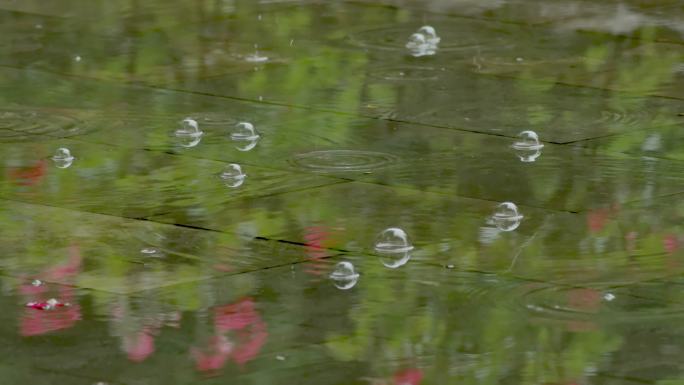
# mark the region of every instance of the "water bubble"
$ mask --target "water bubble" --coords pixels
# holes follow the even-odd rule
[[[55,153],[55,154],[52,158],[57,168],[63,169],[67,168],[71,166],[75,158],[71,154],[69,149],[65,148],[58,148]]]
[[[276,360],[283,361],[287,360],[286,359],[286,357],[281,355],[277,355],[276,358]]]
[[[334,268],[332,272],[329,276],[334,283],[337,288],[341,290],[347,290],[353,288],[357,283],[360,275],[356,273],[354,265],[352,263],[345,261],[338,263]]]
[[[606,293],[603,297],[606,301],[612,301],[617,297],[614,294],[610,293]]]
[[[516,154],[522,162],[527,162],[525,163],[534,162],[541,155],[541,151],[544,146],[540,141],[538,135],[533,131],[526,130],[520,133],[517,141],[513,143],[511,147],[515,150]]]
[[[260,135],[257,132],[253,124],[246,122],[238,122],[234,127],[230,135],[230,139],[241,144],[235,147],[238,151],[246,152],[252,150],[257,144],[260,139]]]
[[[79,55],[75,55],[77,56],[74,56],[73,60],[76,62],[80,62],[82,61],[82,57]]]
[[[227,187],[234,188],[240,187],[244,182],[246,175],[242,170],[241,166],[237,164],[228,164],[220,175],[220,177],[224,182]]]
[[[411,244],[408,236],[405,231],[399,228],[388,228],[381,232],[378,236],[375,243],[375,251],[380,252],[401,252],[410,251],[414,248]]]
[[[512,231],[518,228],[523,218],[523,215],[519,214],[517,206],[511,202],[504,202],[498,205],[491,219],[492,219],[497,228],[501,231],[508,232]]]
[[[179,139],[179,145],[183,147],[190,148],[197,146],[199,144],[204,133],[200,129],[197,121],[191,118],[184,118],[180,123],[181,127],[174,132],[175,137]]]
[[[379,255],[382,263],[386,267],[396,269],[408,263],[411,257],[411,252],[414,248],[409,239],[405,231],[399,228],[388,228],[380,233],[376,239],[374,247],[375,252]]]
[[[405,47],[407,48],[412,56],[417,57],[434,55],[436,52],[441,38],[438,37],[434,28],[430,26],[422,26],[417,32],[410,35]]]
[[[40,280],[37,279],[33,280],[31,284],[35,287],[39,287],[43,285],[44,283]]]

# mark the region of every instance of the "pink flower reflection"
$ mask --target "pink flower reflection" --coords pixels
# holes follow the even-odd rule
[[[409,368],[395,373],[394,378],[394,385],[417,385],[421,383],[423,376],[422,370],[415,368]]]
[[[252,298],[246,297],[232,304],[221,306],[214,309],[214,329],[217,334],[210,339],[209,346],[205,349],[193,348],[191,353],[196,362],[197,369],[204,372],[220,370],[230,358],[237,364],[243,365],[257,357],[268,337],[267,327],[256,309]]]
[[[51,290],[49,285],[43,285],[35,286],[29,283],[22,285],[18,290],[24,297],[25,303],[42,304],[48,303],[51,298],[57,298],[60,304],[69,303],[69,306],[57,306],[50,310],[42,306],[29,306],[24,308],[20,326],[20,335],[25,336],[35,336],[73,327],[81,318],[81,309],[79,305],[74,303],[75,295],[75,290],[72,286],[68,286],[80,272],[82,260],[79,245],[72,245],[69,249],[69,259],[66,263],[53,267],[38,275],[40,279],[51,281],[57,281],[65,285],[58,285],[56,290]]]
[[[133,335],[125,336],[123,340],[123,346],[129,359],[134,362],[141,362],[147,359],[155,350],[154,338],[147,329],[143,329],[143,330]]]

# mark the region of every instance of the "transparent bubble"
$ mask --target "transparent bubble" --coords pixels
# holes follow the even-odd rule
[[[520,133],[517,141],[513,143],[512,147],[521,161],[527,163],[536,161],[539,156],[541,156],[541,151],[544,146],[539,140],[538,135],[533,131],[528,130]]]
[[[507,232],[512,231],[518,228],[523,218],[523,215],[519,214],[517,206],[511,202],[503,202],[497,206],[495,212],[492,217],[492,219],[497,228],[501,231]]]
[[[417,57],[434,55],[436,52],[441,38],[438,37],[434,28],[430,26],[422,26],[417,32],[412,34],[409,38],[406,47],[412,56]]]
[[[603,297],[606,301],[612,301],[617,297],[614,294],[610,293],[605,293]]]
[[[238,143],[236,149],[244,152],[252,150],[258,143],[260,136],[256,130],[254,125],[248,122],[238,122],[234,127],[230,135],[231,140]]]
[[[228,164],[220,175],[220,177],[224,182],[225,185],[230,188],[236,188],[241,186],[245,182],[246,174],[242,170],[241,166],[237,164]]]
[[[441,38],[437,36],[436,31],[432,26],[427,25],[422,27],[417,31],[417,33],[422,34],[425,38],[425,39],[428,44],[437,45],[441,40]]]
[[[342,261],[337,264],[329,276],[332,281],[337,288],[341,290],[347,290],[353,288],[357,283],[360,275],[355,271],[355,266],[351,263],[346,261]]]
[[[408,236],[405,231],[399,228],[388,228],[380,233],[377,237],[375,242],[374,249],[378,255],[382,264],[386,267],[394,269],[401,267],[410,261],[411,257],[411,252],[414,248],[410,241]]]
[[[411,244],[408,236],[406,232],[399,228],[388,228],[383,231],[377,236],[375,244],[375,251],[381,253],[392,253],[412,251],[414,247]]]
[[[69,149],[65,148],[58,148],[55,153],[55,154],[52,158],[53,162],[55,163],[56,167],[63,169],[67,168],[71,166],[75,158],[71,154]]]
[[[31,286],[38,287],[43,286],[44,283],[40,280],[36,279],[34,280],[33,280],[31,284],[33,285]]]
[[[204,133],[200,129],[197,121],[191,118],[184,118],[180,123],[181,127],[174,132],[174,136],[178,139],[178,144],[183,147],[190,148],[197,146],[200,142]]]

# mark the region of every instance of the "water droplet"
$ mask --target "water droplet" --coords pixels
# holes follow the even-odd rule
[[[151,247],[147,247],[140,250],[141,254],[148,258],[162,258],[164,257],[164,253],[160,250],[156,248]]]
[[[180,123],[181,127],[174,132],[174,136],[178,139],[178,144],[183,147],[190,148],[197,146],[200,142],[204,133],[200,129],[197,121],[191,118],[184,118]]]
[[[376,239],[374,247],[375,252],[379,255],[382,263],[386,267],[396,269],[408,263],[411,257],[410,253],[414,248],[410,241],[408,236],[405,231],[399,228],[388,228],[380,233]]]
[[[82,57],[78,55],[74,56],[73,60],[76,62],[80,62],[82,61]]]
[[[417,32],[410,35],[406,47],[412,56],[417,57],[434,55],[436,52],[441,38],[437,36],[435,29],[430,26],[422,26]]]
[[[43,285],[44,283],[40,280],[37,279],[33,280],[31,284],[35,287],[39,287]]]
[[[540,141],[537,134],[533,131],[528,130],[520,133],[517,141],[513,143],[511,147],[515,150],[516,154],[522,162],[526,162],[527,163],[536,161],[541,154],[541,151],[544,146]]]
[[[75,158],[71,154],[69,149],[65,148],[58,148],[55,153],[55,154],[52,158],[57,168],[63,169],[67,168],[71,166]]]
[[[258,45],[256,44],[255,43],[254,48],[255,49],[254,53],[245,56],[245,61],[252,63],[261,63],[266,62],[270,59],[266,56],[262,56],[259,52]]]
[[[220,177],[224,182],[227,187],[234,188],[240,187],[244,182],[246,175],[242,170],[241,166],[237,164],[228,164],[220,175]]]
[[[235,125],[230,135],[231,140],[240,144],[236,146],[237,150],[244,152],[252,150],[257,144],[260,139],[260,136],[257,132],[255,128],[252,123],[246,122],[240,122]]]
[[[603,297],[606,301],[612,301],[617,297],[614,294],[610,293],[606,293]]]
[[[453,264],[450,264],[446,265],[446,268],[449,269],[454,269],[455,267],[455,265]]]
[[[347,261],[343,261],[338,263],[334,268],[332,272],[329,277],[334,283],[337,288],[341,290],[347,290],[353,288],[357,283],[360,275],[356,272],[353,264]]]
[[[496,227],[501,231],[507,232],[512,231],[518,228],[523,218],[523,215],[519,214],[517,206],[511,202],[504,202],[498,205],[491,219],[492,219]]]

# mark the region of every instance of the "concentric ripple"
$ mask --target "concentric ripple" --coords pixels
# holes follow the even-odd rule
[[[65,115],[46,111],[17,109],[0,109],[0,141],[8,142],[28,140],[35,140],[39,136],[62,137],[69,137],[78,135],[83,133],[82,124],[78,119]]]
[[[648,282],[616,287],[591,287],[541,286],[528,291],[520,298],[522,305],[530,312],[539,317],[560,320],[571,320],[614,322],[630,322],[648,319],[655,319],[677,317],[684,317],[684,304],[677,300],[684,292],[684,285],[673,286],[664,282]]]
[[[444,76],[445,71],[441,69],[429,67],[418,67],[408,66],[402,67],[396,66],[398,67],[382,67],[371,70],[368,75],[373,78],[395,82],[412,81],[434,81],[439,79]]]
[[[327,172],[359,172],[370,171],[386,167],[398,161],[398,158],[393,155],[383,153],[367,151],[347,150],[327,150],[323,151],[316,151],[297,155],[291,160],[292,164],[299,168],[311,171],[324,173]]]

